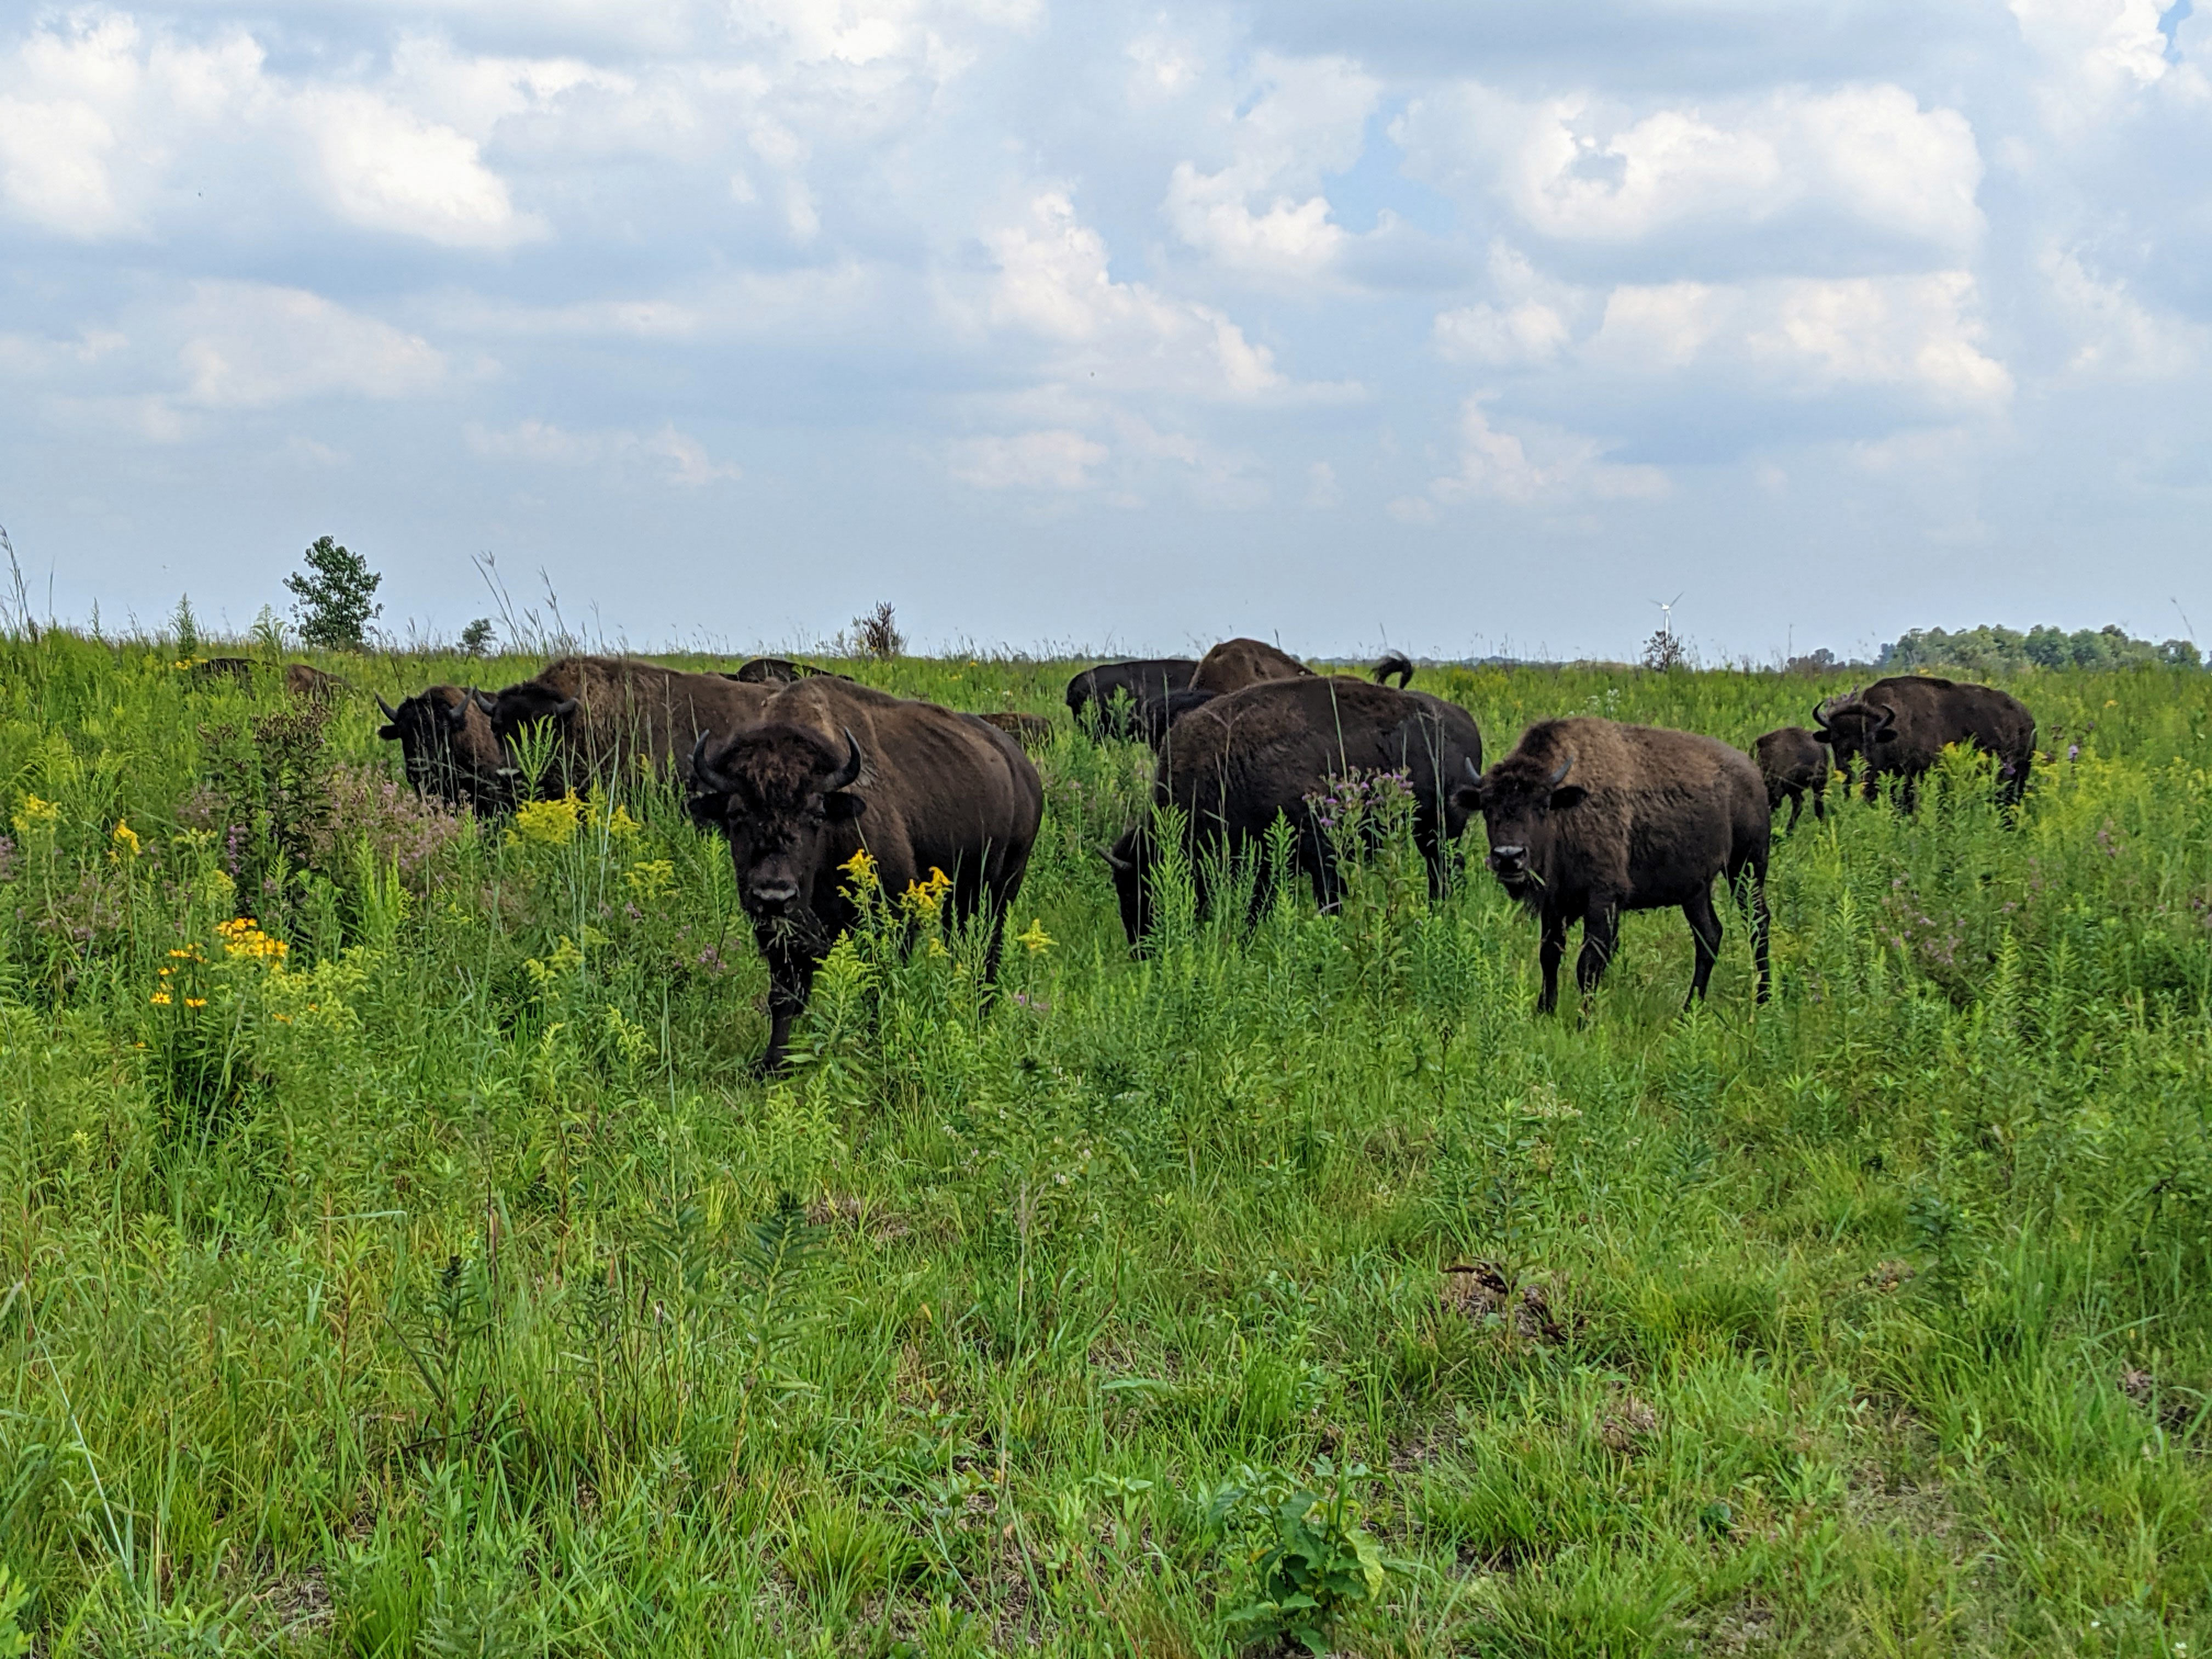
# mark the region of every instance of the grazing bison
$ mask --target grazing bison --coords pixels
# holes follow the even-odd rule
[[[1190,659],[1153,659],[1103,664],[1073,676],[1066,692],[1066,704],[1078,726],[1099,736],[1134,736],[1134,713],[1149,701],[1163,699],[1189,686],[1199,664]]]
[[[994,711],[979,714],[976,717],[1015,738],[1026,750],[1049,745],[1055,730],[1050,720],[1038,714],[1013,711]]]
[[[1825,795],[1831,773],[1829,750],[1805,727],[1784,726],[1760,736],[1753,745],[1753,757],[1766,786],[1770,811],[1778,811],[1784,799],[1789,799],[1792,809],[1786,829],[1793,830],[1801,815],[1805,798],[1809,794],[1816,819],[1825,818]]]
[[[739,682],[720,673],[686,673],[635,659],[575,655],[557,659],[533,678],[501,690],[491,708],[491,726],[502,749],[514,755],[515,741],[528,728],[548,721],[556,739],[544,775],[526,781],[532,791],[557,793],[632,771],[641,760],[688,783],[692,754],[701,736],[719,738],[752,721],[774,693],[769,686]]]
[[[1157,751],[1165,741],[1174,723],[1194,708],[1211,702],[1218,694],[1207,690],[1190,688],[1167,693],[1164,696],[1148,698],[1138,707],[1129,719],[1133,732]]]
[[[1747,874],[1759,1000],[1769,995],[1769,921],[1764,889],[1770,851],[1771,814],[1763,782],[1753,763],[1733,747],[1701,735],[1579,716],[1530,726],[1512,753],[1461,793],[1486,819],[1490,866],[1507,891],[1539,915],[1541,923],[1540,1012],[1556,1006],[1558,974],[1568,926],[1579,920],[1584,929],[1576,980],[1585,995],[1594,990],[1614,950],[1622,911],[1680,906],[1691,927],[1696,951],[1690,1001],[1704,995],[1723,936],[1711,889],[1716,875],[1725,874],[1741,899]]]
[[[1152,802],[1181,809],[1186,852],[1204,910],[1210,862],[1243,856],[1261,847],[1278,815],[1285,816],[1295,835],[1297,868],[1311,880],[1317,902],[1328,907],[1336,898],[1335,850],[1312,802],[1336,781],[1378,773],[1401,773],[1415,800],[1415,838],[1429,866],[1432,890],[1442,890],[1445,853],[1468,823],[1454,787],[1480,772],[1481,736],[1473,718],[1457,706],[1345,677],[1308,677],[1262,683],[1210,700],[1181,718],[1156,767]],[[1149,873],[1160,852],[1149,814],[1104,854],[1115,881],[1125,930],[1134,946],[1151,927]],[[1255,908],[1266,896],[1255,890]]]
[[[1239,637],[1217,644],[1201,659],[1189,684],[1194,688],[1224,695],[1256,684],[1314,677],[1312,669],[1274,647],[1257,640]]]
[[[815,972],[836,938],[859,918],[844,874],[857,853],[866,851],[884,892],[896,896],[941,870],[950,878],[948,923],[982,917],[988,930],[986,977],[995,975],[1006,908],[1017,896],[1042,814],[1042,788],[1036,771],[1013,738],[978,719],[823,676],[781,689],[770,697],[757,722],[712,745],[702,733],[690,764],[692,815],[727,839],[741,901],[770,970],[770,1038],[758,1065],[766,1072],[783,1064],[792,1022],[805,1006]]]
[[[347,680],[307,664],[295,662],[286,665],[284,673],[287,693],[296,700],[327,703],[333,702],[351,689]]]
[[[1995,688],[1933,677],[1907,676],[1881,679],[1844,702],[1815,707],[1815,740],[1830,746],[1840,768],[1863,759],[1865,768],[1864,798],[1876,799],[1882,776],[1899,778],[1898,804],[1907,811],[1916,807],[1919,779],[1936,764],[1945,745],[1967,744],[1996,757],[1999,777],[1998,800],[2016,805],[2027,787],[2035,743],[2035,723],[2029,711],[2014,697]]]
[[[514,772],[494,733],[490,718],[492,698],[475,689],[438,684],[404,699],[396,709],[380,696],[376,700],[387,721],[378,734],[384,739],[399,742],[407,777],[419,793],[457,808],[465,806],[487,812],[510,806],[514,800]]]

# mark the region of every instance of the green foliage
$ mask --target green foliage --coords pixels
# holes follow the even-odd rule
[[[370,570],[364,558],[337,544],[328,535],[318,538],[304,553],[305,569],[285,577],[285,586],[295,597],[294,610],[301,639],[310,648],[356,650],[364,643],[366,628],[382,611],[374,597],[381,582],[380,575]]]
[[[198,655],[200,640],[198,620],[191,606],[188,595],[180,595],[171,617],[170,632],[179,658],[190,659]]]
[[[1037,755],[1048,805],[994,996],[981,983],[983,939],[890,892],[823,965],[785,1076],[756,1080],[766,984],[723,845],[698,833],[667,782],[637,777],[483,822],[416,799],[364,695],[304,724],[275,679],[182,672],[166,627],[159,642],[0,638],[0,1546],[17,1633],[45,1652],[1199,1654],[1266,1631],[1364,1653],[1936,1652],[2172,1656],[2212,1638],[2212,676],[2030,668],[2000,677],[2057,736],[2014,823],[1972,756],[1946,762],[1913,817],[1848,801],[1776,853],[1774,1000],[1753,1004],[1745,928],[1733,915],[1711,1003],[1681,1014],[1690,941],[1677,914],[1636,915],[1589,1014],[1534,1018],[1535,933],[1474,861],[1431,897],[1395,791],[1372,778],[1334,792],[1340,878],[1328,914],[1293,883],[1249,921],[1239,898],[1198,915],[1194,870],[1164,860],[1153,948],[1132,958],[1098,854],[1145,801],[1150,754],[1061,728]],[[1495,750],[1537,717],[1585,712],[1751,739],[1851,684],[1849,669],[1781,674],[1528,667],[1425,668],[1419,684],[1474,710]],[[1073,663],[901,658],[833,665],[886,690],[972,709],[1056,710]],[[524,678],[535,659],[351,660],[362,692]]]
[[[2198,648],[2189,640],[2170,639],[2160,645],[2130,636],[2113,623],[2100,629],[2069,632],[2045,624],[2025,632],[1991,624],[1952,632],[1942,629],[1914,629],[1880,650],[1875,666],[1899,672],[1921,668],[1953,669],[1979,676],[2009,675],[2036,668],[2107,671],[2150,665],[2196,669],[2203,665]]]
[[[1369,1470],[1356,1462],[1340,1468],[1326,1455],[1315,1459],[1314,1477],[1325,1487],[1325,1497],[1298,1483],[1261,1480],[1250,1487],[1230,1487],[1214,1499],[1217,1522],[1249,1510],[1263,1535],[1250,1556],[1259,1580],[1257,1598],[1228,1615],[1230,1626],[1249,1641],[1295,1640],[1316,1656],[1327,1655],[1328,1633],[1343,1617],[1376,1604],[1383,1592],[1387,1569],[1379,1543],[1357,1524],[1358,1508],[1347,1496],[1351,1483],[1368,1477]]]
[[[472,658],[480,658],[487,655],[495,637],[495,626],[489,617],[480,617],[469,622],[461,631],[459,642],[463,653]]]

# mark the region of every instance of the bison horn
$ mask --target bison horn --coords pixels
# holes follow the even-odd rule
[[[720,792],[725,786],[705,759],[709,734],[703,732],[698,734],[691,757],[690,774],[693,788],[699,793]]]
[[[399,717],[398,710],[386,702],[379,693],[374,699],[387,721],[397,722]]]
[[[1471,757],[1463,757],[1463,766],[1472,781],[1480,783],[1481,775]]]
[[[1124,872],[1133,867],[1133,861],[1121,858],[1112,846],[1105,846],[1098,848],[1100,855],[1113,870]]]
[[[1816,702],[1813,709],[1813,716],[1817,728],[1825,731],[1830,729],[1830,724],[1827,715],[1827,702],[1824,699]]]
[[[1565,780],[1574,763],[1575,757],[1569,750],[1565,758],[1548,779],[1548,786],[1555,788]]]
[[[1897,716],[1897,711],[1893,706],[1883,710],[1882,716],[1876,728],[1878,732],[1893,727]]]
[[[862,757],[860,747],[848,728],[842,728],[848,742],[848,752],[844,764],[823,783],[823,791],[828,793],[848,787],[858,780],[861,769]]]

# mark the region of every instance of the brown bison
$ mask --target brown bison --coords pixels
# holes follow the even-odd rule
[[[1311,668],[1274,647],[1257,640],[1240,637],[1217,644],[1201,659],[1189,684],[1193,688],[1224,695],[1259,683],[1314,677]]]
[[[493,699],[476,689],[438,684],[406,698],[395,708],[380,696],[376,700],[386,720],[379,737],[399,743],[406,775],[420,794],[487,813],[513,805],[514,775],[490,724]]]
[[[1481,736],[1473,718],[1457,706],[1344,677],[1307,677],[1261,683],[1207,702],[1178,720],[1156,766],[1152,803],[1181,810],[1185,848],[1202,911],[1210,908],[1210,866],[1259,851],[1279,814],[1286,818],[1295,836],[1296,862],[1325,908],[1337,899],[1336,855],[1322,800],[1340,781],[1394,772],[1403,776],[1415,803],[1414,836],[1429,866],[1432,891],[1443,888],[1445,854],[1466,827],[1467,813],[1454,787],[1480,772]],[[1149,815],[1106,850],[1130,944],[1139,945],[1152,926],[1150,874],[1161,850]],[[1267,894],[1255,888],[1255,911]]]
[[[1771,811],[1778,811],[1784,799],[1789,799],[1792,809],[1786,829],[1795,830],[1806,798],[1809,794],[1816,819],[1825,818],[1825,794],[1831,775],[1829,750],[1806,728],[1791,726],[1767,732],[1755,740],[1753,755],[1765,783]]]
[[[775,685],[792,684],[801,679],[830,672],[812,665],[785,659],[769,657],[750,659],[727,677],[743,684]]]
[[[1046,747],[1051,743],[1055,729],[1050,719],[1033,714],[1014,711],[994,711],[979,714],[976,717],[1014,737],[1026,750]]]
[[[835,941],[860,915],[847,890],[854,854],[866,850],[884,893],[896,896],[940,871],[949,877],[947,925],[981,917],[988,931],[986,978],[995,976],[1006,909],[1018,894],[1042,815],[1042,787],[1036,771],[1013,738],[979,719],[828,677],[816,677],[775,691],[755,723],[713,743],[702,733],[690,765],[693,817],[727,839],[740,899],[770,971],[770,1037],[758,1066],[766,1072],[783,1064],[792,1023],[805,1006],[816,970]]]
[[[1769,996],[1769,921],[1764,889],[1770,853],[1771,813],[1763,781],[1754,763],[1733,747],[1701,735],[1579,716],[1530,726],[1511,754],[1462,793],[1485,819],[1491,868],[1509,893],[1538,915],[1541,922],[1540,1012],[1556,1006],[1559,968],[1569,926],[1579,920],[1584,929],[1576,980],[1585,996],[1595,989],[1615,948],[1623,911],[1680,906],[1691,928],[1696,952],[1690,1002],[1704,996],[1723,934],[1711,890],[1715,876],[1724,874],[1741,900],[1748,876],[1758,999]]]
[[[1998,799],[2006,805],[2017,805],[2027,787],[2034,750],[2035,722],[2028,710],[2013,696],[1991,687],[1923,675],[1885,678],[1840,702],[1816,705],[1814,739],[1831,747],[1839,768],[1861,759],[1865,766],[1864,798],[1876,799],[1883,776],[1898,778],[1898,805],[1908,812],[1916,806],[1919,781],[1939,760],[1945,745],[1966,744],[1994,757],[1998,763]]]
[[[1103,664],[1079,672],[1071,678],[1066,691],[1066,703],[1079,726],[1098,736],[1129,737],[1138,735],[1135,725],[1136,712],[1146,703],[1188,689],[1199,665],[1194,659],[1153,659]]]
[[[533,793],[558,793],[635,771],[640,761],[688,783],[691,757],[701,737],[720,738],[755,720],[774,693],[769,686],[739,682],[720,673],[686,673],[635,659],[576,655],[557,659],[533,678],[501,690],[489,711],[493,732],[510,757],[517,757],[517,738],[542,722],[549,725],[556,740],[544,776],[518,781]]]

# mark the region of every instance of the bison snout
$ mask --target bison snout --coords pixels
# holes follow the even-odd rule
[[[790,906],[799,896],[799,884],[787,878],[778,878],[753,883],[749,889],[749,896],[756,908],[769,910],[781,910]]]
[[[1490,854],[1489,862],[1492,870],[1501,874],[1515,873],[1525,869],[1527,862],[1527,848],[1520,844],[1493,847]]]

